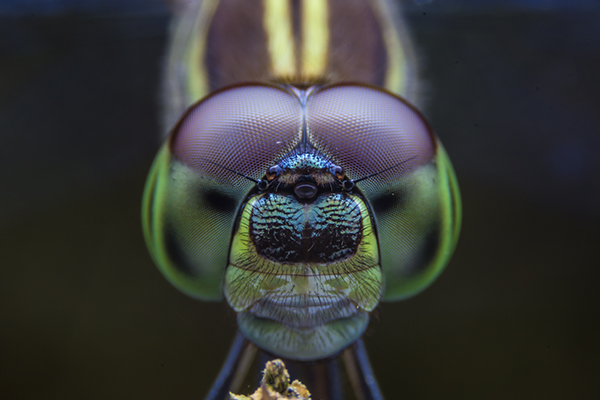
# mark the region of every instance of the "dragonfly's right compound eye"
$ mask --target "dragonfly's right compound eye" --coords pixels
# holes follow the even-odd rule
[[[295,146],[300,141],[301,107],[296,97],[281,88],[267,85],[243,85],[217,92],[189,108],[175,127],[156,158],[146,184],[143,208],[143,219],[146,241],[151,254],[162,273],[178,288],[189,295],[207,300],[222,298],[222,282],[227,262],[231,236],[237,211],[246,196],[256,184],[240,175],[251,177],[257,181],[263,177],[266,171]]]

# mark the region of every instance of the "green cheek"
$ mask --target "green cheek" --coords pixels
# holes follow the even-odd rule
[[[222,185],[205,179],[193,170],[173,159],[166,144],[159,153],[154,163],[146,185],[143,203],[143,227],[147,246],[153,259],[164,276],[178,289],[191,296],[205,300],[221,300],[224,271],[226,266],[232,227],[239,201],[233,200],[242,197],[247,188],[225,190]],[[216,202],[210,200],[217,195],[227,207],[215,207]]]
[[[389,185],[384,193],[374,194],[371,198],[376,199],[372,202],[377,223],[381,254],[381,262],[384,273],[386,285],[384,300],[388,301],[402,299],[417,294],[433,282],[442,271],[452,255],[458,239],[461,218],[460,195],[452,167],[441,144],[438,149],[438,155],[429,163],[408,174],[399,182]],[[392,205],[383,210],[377,209],[378,202],[386,196]]]

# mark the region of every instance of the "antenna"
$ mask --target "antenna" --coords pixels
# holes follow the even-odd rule
[[[353,180],[351,180],[354,184],[358,182],[362,181],[380,174],[386,172],[399,166],[418,157],[418,155],[416,155],[392,166],[382,170],[366,176],[359,179]]]
[[[220,164],[205,158],[200,158],[200,159],[218,167],[225,170],[247,179],[253,182],[258,185],[262,182],[262,180],[256,179],[245,175],[235,170],[226,167],[221,165]]]

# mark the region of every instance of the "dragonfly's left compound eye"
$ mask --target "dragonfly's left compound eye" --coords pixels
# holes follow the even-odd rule
[[[443,147],[425,119],[416,109],[402,99],[379,89],[358,85],[331,85],[315,93],[307,102],[307,128],[311,144],[335,164],[341,167],[348,178],[341,186],[346,190],[354,190],[355,185],[370,203],[375,219],[380,247],[381,263],[385,278],[385,299],[391,300],[407,297],[420,291],[435,279],[450,258],[457,240],[460,224],[460,198],[452,167]]]
[[[243,175],[259,180],[271,166],[298,144],[302,115],[302,110],[297,98],[281,88],[265,85],[244,85],[215,93],[190,108],[175,127],[168,141],[157,156],[148,180],[144,197],[143,221],[147,244],[154,259],[162,272],[176,287],[190,295],[205,299],[218,299],[222,297],[222,281],[227,261],[230,240],[236,213],[242,201],[254,184]]]

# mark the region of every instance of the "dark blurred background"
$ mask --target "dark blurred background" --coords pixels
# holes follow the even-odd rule
[[[463,231],[454,258],[440,278],[425,292],[407,301],[381,306],[365,338],[386,399],[600,399],[600,263],[597,251],[600,233],[600,0],[477,1],[410,1],[405,2],[427,85],[427,114],[454,162],[464,201]],[[160,0],[0,0],[0,289],[0,399],[202,399],[222,363],[235,330],[235,318],[225,305],[196,302],[172,288],[153,265],[144,246],[140,224],[140,202],[146,174],[159,144],[159,84],[170,11]]]

